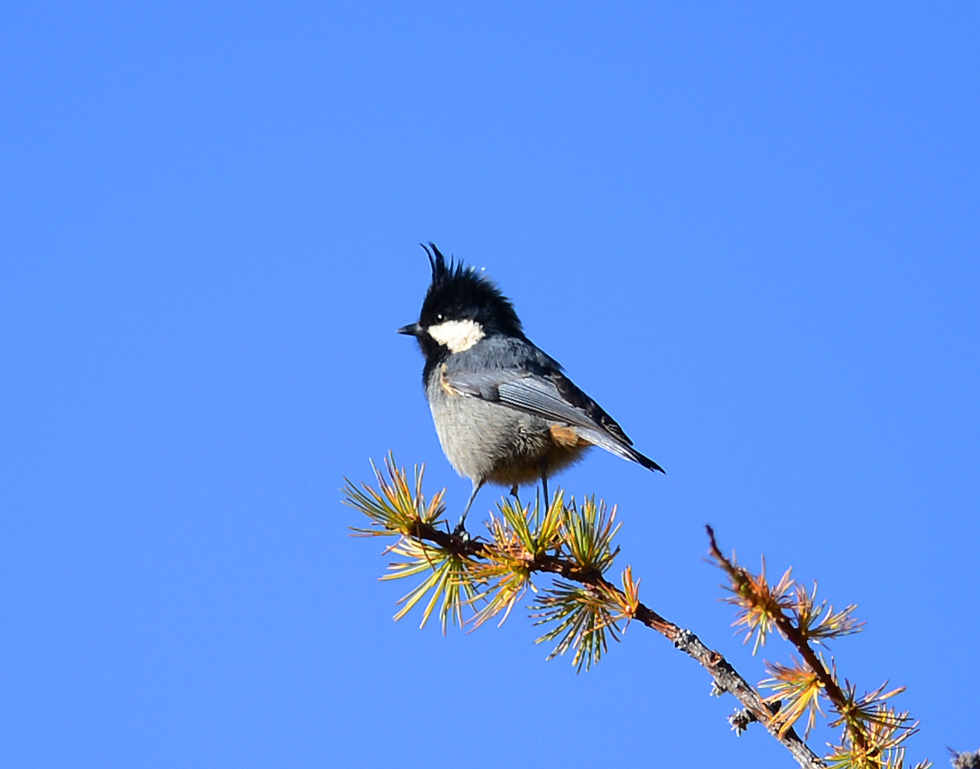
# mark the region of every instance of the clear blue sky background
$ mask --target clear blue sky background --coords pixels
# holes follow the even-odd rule
[[[792,766],[790,756],[758,728],[737,739],[724,722],[735,700],[708,698],[709,677],[661,638],[638,626],[587,676],[531,642],[540,632],[522,617],[469,634],[390,620],[405,585],[376,582],[386,563],[379,541],[350,539],[358,515],[340,504],[342,477],[369,479],[368,458],[427,463],[430,491],[446,486],[455,511],[469,492],[442,456],[421,391],[419,351],[394,329],[416,319],[429,274],[419,240],[485,268],[513,298],[529,332],[669,473],[660,477],[600,452],[561,478],[570,493],[593,492],[621,506],[621,567],[632,563],[650,605],[725,653],[753,681],[766,673],[730,630],[731,608],[717,602],[721,575],[705,563],[705,522],[751,566],[764,552],[773,575],[790,565],[837,605],[857,603],[867,631],[832,647],[841,675],[870,690],[889,678],[922,726],[911,752],[945,763],[945,747],[978,747],[980,346],[980,11],[975,3],[742,4],[331,3],[327,4],[174,3],[20,3],[0,13],[0,742],[3,767],[579,766],[608,759],[618,766]],[[777,641],[762,656],[786,661],[789,651]],[[496,498],[484,492],[474,523]]]

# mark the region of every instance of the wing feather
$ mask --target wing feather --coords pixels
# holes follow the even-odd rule
[[[616,423],[593,401],[561,374],[556,374],[565,383],[573,388],[580,404],[572,402],[563,394],[555,380],[555,375],[542,375],[514,369],[497,369],[478,372],[445,372],[446,385],[460,393],[503,404],[540,417],[570,424],[591,431],[599,431],[607,434],[616,441],[631,445],[630,441]],[[590,413],[602,416],[594,418]]]

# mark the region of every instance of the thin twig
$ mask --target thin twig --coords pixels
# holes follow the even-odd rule
[[[844,714],[847,708],[847,697],[826,667],[789,617],[776,606],[771,606],[769,610],[773,617],[774,624],[783,636],[795,647],[809,667],[817,677],[826,694],[839,713]],[[720,552],[711,526],[705,526],[710,541],[709,552],[727,574],[736,590],[747,582],[748,576],[743,567],[736,566]],[[866,751],[869,747],[863,730],[854,728],[847,722],[848,730],[855,745],[862,751]]]

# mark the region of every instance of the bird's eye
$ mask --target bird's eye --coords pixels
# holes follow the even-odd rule
[[[438,313],[436,316],[436,320],[441,323],[444,319],[444,315],[442,313]]]

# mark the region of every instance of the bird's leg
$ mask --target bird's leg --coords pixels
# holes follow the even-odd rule
[[[550,507],[550,500],[547,482],[547,472],[548,468],[546,459],[542,459],[540,465],[542,486],[544,502],[543,508],[546,512]]]
[[[469,510],[477,495],[485,482],[482,480],[478,482],[474,481],[472,491],[459,521],[453,531],[454,535],[463,537],[469,539],[465,529],[465,520]]]

